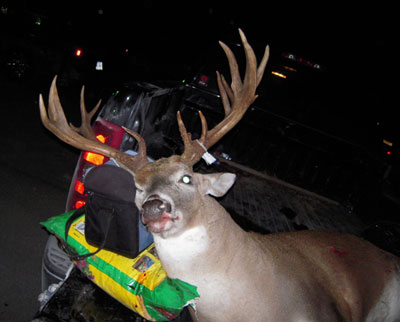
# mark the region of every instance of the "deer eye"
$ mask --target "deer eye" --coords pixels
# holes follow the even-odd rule
[[[180,182],[184,183],[185,184],[191,184],[192,182],[192,177],[188,175],[183,175],[181,179],[180,178]]]

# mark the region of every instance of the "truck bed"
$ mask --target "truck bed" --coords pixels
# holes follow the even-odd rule
[[[268,233],[294,231],[303,229],[318,230],[332,230],[359,235],[365,227],[363,223],[350,208],[334,200],[322,196],[263,173],[258,172],[246,167],[227,160],[221,160],[220,164],[212,171],[229,171],[237,173],[237,181],[231,190],[220,202],[243,228],[247,230],[254,230],[258,228],[260,232]]]

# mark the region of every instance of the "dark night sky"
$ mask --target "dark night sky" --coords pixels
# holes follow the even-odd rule
[[[85,2],[73,0],[62,2],[25,1],[29,7],[38,8],[53,14],[56,19],[69,19],[80,25],[80,32],[93,39],[106,39],[110,42],[120,40],[156,48],[160,42],[163,46],[166,42],[176,46],[167,48],[173,52],[180,42],[193,45],[197,43],[211,43],[232,33],[239,27],[243,28],[251,39],[255,39],[295,51],[301,51],[313,58],[346,60],[346,55],[350,58],[367,58],[372,61],[371,53],[380,51],[392,41],[391,36],[395,32],[390,28],[395,24],[390,20],[391,9],[383,4],[368,5],[364,3],[350,6],[336,2],[324,2],[323,6],[308,3],[296,2],[264,3],[263,8],[260,1],[247,1],[234,4],[230,1],[161,1],[147,0],[130,2],[117,0],[107,1]]]
[[[207,47],[217,51],[217,40],[237,39],[237,28],[241,27],[246,33],[251,43],[267,43],[271,45],[271,50],[278,48],[296,53],[327,66],[331,72],[341,73],[350,85],[369,92],[375,92],[384,107],[392,105],[390,97],[393,87],[392,83],[393,67],[395,60],[393,48],[394,36],[394,21],[392,17],[395,11],[383,2],[367,4],[363,2],[356,3],[347,1],[323,2],[277,2],[243,1],[235,4],[231,1],[161,1],[145,0],[132,3],[124,1],[98,1],[83,9],[78,2],[66,2],[63,12],[75,16],[82,24],[87,36],[94,38],[99,37],[103,43],[125,41],[132,47],[155,60],[160,59],[191,62],[196,55],[205,53]],[[99,9],[103,9],[103,15],[98,14]]]
[[[292,52],[325,65],[332,72],[341,73],[350,86],[369,93],[374,92],[380,104],[385,108],[393,104],[391,100],[393,67],[395,59],[392,47],[394,40],[394,9],[382,2],[376,3],[340,1],[322,2],[255,1],[249,0],[236,3],[232,1],[164,1],[146,0],[133,2],[118,1],[96,1],[84,8],[81,1],[69,1],[60,6],[59,2],[54,2],[55,9],[81,23],[81,29],[88,38],[97,39],[104,44],[122,41],[128,43],[130,47],[148,56],[150,60],[183,61],[189,64],[195,59],[196,55],[202,55],[207,49],[219,51],[217,40],[237,39],[237,27],[243,28],[251,43],[267,43],[271,45],[271,50],[278,48]],[[99,9],[103,10],[100,16]]]
[[[396,39],[394,35],[394,9],[382,2],[374,2],[370,4],[339,1],[331,2],[278,2],[244,1],[237,3],[230,1],[164,1],[146,0],[130,2],[121,0],[88,2],[73,0],[61,2],[35,1],[19,0],[20,5],[35,11],[43,12],[54,22],[66,24],[70,21],[76,33],[83,41],[107,48],[116,46],[127,47],[150,62],[163,61],[164,65],[182,62],[190,64],[208,51],[219,51],[217,40],[238,39],[237,28],[242,27],[251,43],[269,43],[272,51],[276,48],[292,52],[324,65],[332,72],[341,74],[343,79],[352,86],[368,93],[374,92],[383,110],[393,105],[390,97],[394,87],[392,83],[393,69],[396,59],[393,44]]]

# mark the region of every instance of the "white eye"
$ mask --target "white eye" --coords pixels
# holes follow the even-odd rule
[[[190,184],[192,183],[192,179],[191,176],[187,175],[185,175],[181,178],[181,182],[185,184]]]

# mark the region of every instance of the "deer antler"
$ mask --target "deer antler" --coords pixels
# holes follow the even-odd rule
[[[241,79],[236,59],[231,49],[222,42],[220,44],[227,57],[229,64],[232,81],[231,86],[228,85],[224,77],[217,71],[217,77],[218,85],[225,113],[225,118],[212,129],[208,132],[206,120],[200,111],[199,114],[202,124],[202,133],[199,142],[207,149],[214,145],[218,141],[238,123],[244,114],[257,97],[255,93],[258,86],[262,78],[269,56],[269,46],[266,46],[265,52],[262,60],[258,68],[256,58],[253,50],[249,44],[243,32],[239,29],[240,36],[244,47],[246,58],[246,70],[243,82]],[[184,162],[191,165],[195,164],[205,152],[203,147],[197,142],[191,139],[191,135],[187,132],[179,112],[177,116],[180,132],[184,143],[184,152],[181,157]]]
[[[39,99],[40,114],[43,125],[60,139],[70,145],[78,149],[99,153],[108,157],[112,158],[129,170],[134,172],[142,165],[148,162],[146,156],[146,147],[143,138],[138,134],[128,129],[124,128],[126,132],[135,137],[139,143],[139,148],[138,155],[133,157],[110,146],[103,144],[96,139],[90,124],[91,119],[96,112],[100,105],[100,101],[90,113],[87,112],[84,101],[84,88],[82,88],[81,95],[81,109],[82,125],[78,128],[68,123],[59,98],[56,83],[57,76],[53,78],[49,95],[49,107],[47,112],[41,93]]]

